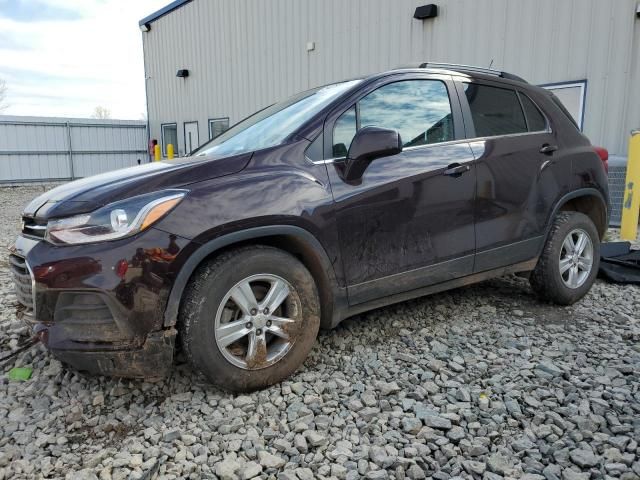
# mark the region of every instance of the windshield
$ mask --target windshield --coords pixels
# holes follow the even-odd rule
[[[266,108],[245,119],[214,139],[198,149],[194,154],[199,156],[212,154],[224,156],[239,154],[279,145],[303,124],[340,95],[361,82],[361,80],[355,80],[330,85],[302,92],[282,102],[277,103]]]

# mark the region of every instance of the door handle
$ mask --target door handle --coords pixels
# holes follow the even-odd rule
[[[444,175],[451,176],[456,178],[459,177],[470,170],[470,165],[462,165],[455,163],[448,166],[447,168],[443,173]]]
[[[558,150],[558,146],[555,145],[545,144],[540,148],[540,153],[547,155],[550,155],[554,153],[554,152]]]

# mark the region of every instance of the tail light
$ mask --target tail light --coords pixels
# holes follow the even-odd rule
[[[603,164],[606,173],[608,174],[608,163],[609,153],[604,147],[597,147],[597,146],[593,148],[600,158]]]

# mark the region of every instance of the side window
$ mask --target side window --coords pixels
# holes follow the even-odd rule
[[[527,132],[527,127],[522,109],[516,93],[514,90],[469,83],[465,83],[465,92],[470,108],[477,137],[486,137]]]
[[[529,97],[524,94],[520,93],[520,97],[524,109],[529,131],[532,132],[537,132],[546,130],[547,126],[546,118],[544,116],[538,108]]]
[[[332,154],[333,158],[345,157],[358,128],[372,126],[393,129],[399,131],[404,147],[424,145],[454,140],[454,128],[452,112],[446,85],[438,80],[406,80],[385,85],[370,93],[358,102],[358,109],[354,106],[343,113],[334,124]]]
[[[351,142],[357,131],[356,110],[355,105],[342,114],[334,124],[332,154],[334,158],[346,157]]]
[[[404,147],[416,146],[448,141],[454,139],[452,111],[446,86],[443,82],[436,80],[409,80],[392,83],[381,87],[359,101],[359,123],[361,127],[374,126],[391,129],[399,131]]]

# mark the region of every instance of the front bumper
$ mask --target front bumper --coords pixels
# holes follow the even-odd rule
[[[181,263],[181,253],[189,241],[152,228],[140,234],[123,240],[87,245],[58,247],[39,239],[22,235],[18,238],[10,256],[10,265],[16,285],[16,294],[19,302],[18,313],[43,340],[44,344],[57,358],[79,370],[122,377],[145,378],[158,378],[164,376],[171,367],[176,333],[174,328],[164,326],[164,312],[171,287]]]

